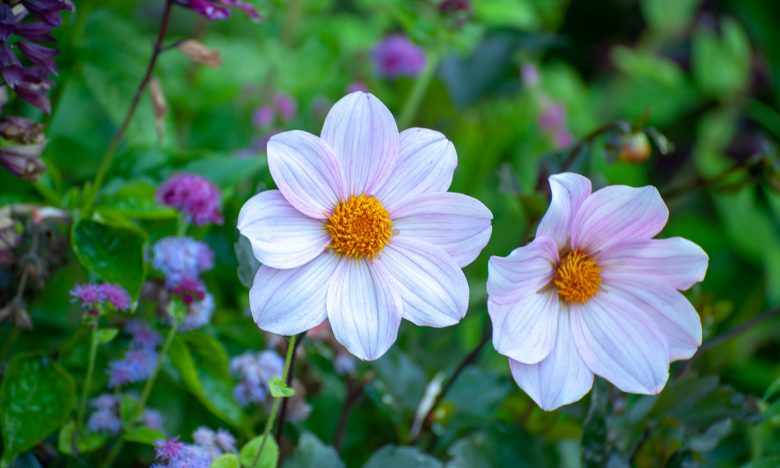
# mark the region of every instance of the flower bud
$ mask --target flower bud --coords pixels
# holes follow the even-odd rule
[[[219,51],[209,48],[200,42],[195,40],[186,40],[178,45],[178,49],[191,60],[194,62],[214,68],[218,67],[223,63]]]
[[[645,133],[643,132],[636,132],[636,133],[625,135],[621,137],[621,145],[620,152],[618,157],[620,161],[633,164],[640,163],[648,159],[652,152],[651,146]]]

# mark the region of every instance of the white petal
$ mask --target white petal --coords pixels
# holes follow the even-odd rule
[[[380,262],[371,263],[346,257],[342,257],[330,284],[327,297],[328,316],[335,338],[352,354],[363,360],[375,360],[382,356],[396,340],[402,316],[402,301],[399,287]]]
[[[571,226],[571,243],[573,248],[584,248],[592,254],[596,253],[620,242],[651,239],[662,230],[668,219],[668,210],[656,188],[651,186],[639,188],[615,185],[603,188],[595,192],[586,199],[578,211]]]
[[[440,132],[422,128],[411,128],[400,132],[400,149],[398,161],[392,174],[384,185],[379,188],[376,195],[390,211],[405,199],[424,193],[435,192],[446,192],[451,184],[454,171],[457,165],[457,155],[453,144]]]
[[[326,299],[329,284],[340,258],[333,253],[325,253],[310,262],[298,268],[282,270],[261,266],[256,274],[249,296],[252,315],[259,328],[276,334],[290,336],[306,331],[320,324],[327,318]]]
[[[355,92],[344,97],[333,106],[326,117],[321,135],[334,151],[344,170],[347,194],[373,194],[388,178],[395,167],[399,151],[399,132],[393,116],[384,104],[371,94],[363,92]]]
[[[567,246],[570,232],[571,223],[580,207],[585,200],[591,193],[591,184],[590,180],[578,174],[570,173],[555,174],[549,178],[551,193],[551,202],[549,208],[540,222],[536,232],[537,237],[543,235],[551,237],[560,248]]]
[[[393,222],[393,229],[398,237],[414,238],[438,246],[454,258],[458,265],[464,267],[476,259],[489,240],[492,229],[491,224],[492,214],[488,208],[475,198],[463,194],[446,193],[427,193],[409,199],[390,212]]]
[[[488,264],[488,272],[487,291],[490,299],[496,303],[501,304],[519,301],[537,292],[552,281],[559,258],[557,247],[552,238],[545,236],[535,238],[530,244],[514,250],[508,257],[491,257]]]
[[[330,147],[319,137],[302,131],[294,130],[274,135],[268,142],[267,153],[269,169],[278,188],[289,202],[301,212],[313,218],[324,219],[337,203],[346,195],[341,165]]]
[[[636,283],[634,278],[611,279],[604,287],[609,293],[625,303],[634,305],[652,321],[664,336],[668,344],[670,360],[688,359],[694,354],[702,342],[702,329],[700,317],[695,309],[683,295],[672,287],[661,283],[650,281],[644,281]]]
[[[558,316],[561,312],[557,293],[554,290],[532,295],[519,302],[506,304],[497,304],[489,299],[488,308],[493,327],[493,345],[498,352],[515,360],[528,364],[535,364],[546,358],[552,350],[555,344],[558,322]]]
[[[571,330],[569,310],[562,310],[559,314],[557,333],[555,345],[551,353],[543,360],[536,364],[529,365],[510,359],[510,368],[513,376],[518,385],[545,411],[550,411],[579,400],[591,389],[594,375],[587,366],[580,356],[577,350]]]
[[[579,353],[592,372],[608,380],[625,392],[648,394],[657,394],[662,390],[668,378],[669,357],[668,344],[654,323],[635,306],[618,299],[607,292],[601,291],[586,304],[569,304],[572,330]]]
[[[391,240],[376,261],[382,263],[399,284],[403,305],[403,317],[417,325],[437,327],[451,326],[461,320],[467,311],[469,294],[469,288],[465,276],[460,268],[448,254],[436,246],[412,239],[398,237]]]
[[[323,221],[305,216],[289,203],[279,190],[268,190],[255,195],[246,202],[239,213],[237,226],[242,235],[248,238],[251,243],[255,257],[262,263],[270,267],[282,269],[293,268],[303,265],[322,253],[331,240],[324,227]]]
[[[655,239],[625,242],[613,246],[601,252],[596,259],[603,271],[604,278],[623,278],[627,276],[634,276],[648,282],[657,281],[680,290],[684,290],[703,280],[708,266],[708,256],[699,246],[692,242],[682,238],[677,237],[666,239]]]

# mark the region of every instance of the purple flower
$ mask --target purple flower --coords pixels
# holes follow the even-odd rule
[[[356,81],[348,84],[346,91],[347,93],[360,92],[368,92],[368,87],[364,83],[359,81]],[[332,105],[327,109],[326,108],[325,115],[332,106]]]
[[[201,301],[205,298],[205,287],[200,280],[188,278],[184,278],[177,283],[172,289],[171,291],[174,295],[178,295],[184,303],[186,305],[190,305],[196,302]]]
[[[268,105],[264,105],[259,108],[254,112],[253,117],[253,123],[259,127],[267,127],[271,125],[273,121],[274,117],[274,111],[273,107]]]
[[[224,453],[232,453],[237,451],[235,444],[235,438],[226,430],[222,429],[218,429],[215,438],[217,445],[221,448]]]
[[[273,351],[267,350],[257,353],[247,352],[232,359],[230,365],[231,373],[239,378],[239,383],[234,389],[234,397],[241,406],[247,406],[252,403],[262,403],[268,399],[269,393],[267,382],[273,377],[281,377],[283,372],[284,359]]]
[[[109,380],[108,384],[109,388],[114,388],[121,385],[139,382],[147,380],[154,371],[157,363],[158,353],[154,349],[146,348],[129,349],[121,360],[114,360],[109,363],[109,368],[107,372],[109,376]]]
[[[139,320],[135,320],[127,323],[124,330],[132,336],[132,346],[136,348],[146,348],[153,349],[162,342],[162,337],[145,323]]]
[[[160,203],[174,208],[185,214],[188,221],[192,222],[199,226],[209,223],[221,224],[223,220],[221,212],[221,195],[219,189],[207,179],[196,174],[188,173],[179,173],[168,178],[157,190],[156,197]]]
[[[59,12],[62,10],[74,11],[74,6],[70,1],[64,0],[21,0],[21,2],[30,13],[38,18],[47,25],[54,26],[58,26],[61,24],[61,20]]]
[[[276,96],[275,101],[276,108],[278,111],[282,119],[286,121],[292,120],[295,116],[297,111],[297,104],[293,97],[287,94],[281,93]]]
[[[196,445],[204,447],[210,446],[214,444],[216,435],[214,431],[205,427],[199,427],[193,434],[193,439]]]
[[[82,284],[74,286],[70,291],[70,295],[73,297],[72,302],[80,302],[83,308],[93,309],[102,304],[105,300],[105,294],[102,287],[100,285],[88,283],[90,284]]]
[[[210,20],[222,20],[230,17],[230,12],[227,7],[241,9],[251,20],[258,20],[260,16],[255,8],[248,3],[237,0],[222,0],[218,2],[209,0],[176,0],[176,3],[184,7],[192,10]]]
[[[145,408],[142,417],[144,427],[145,426],[153,429],[162,430],[163,422],[162,414],[156,410]]]
[[[14,116],[4,116],[0,122],[0,135],[4,138],[18,143],[31,144],[44,142],[45,138],[43,133],[44,127],[39,123],[22,117]]]
[[[88,419],[87,426],[90,432],[100,432],[110,434],[118,434],[122,429],[122,422],[118,415],[112,410],[99,410],[92,413]]]
[[[130,296],[121,285],[107,283],[100,286],[105,299],[116,309],[121,311],[125,311],[129,310],[132,304]]]
[[[545,103],[538,118],[538,124],[541,129],[547,132],[552,132],[559,129],[565,125],[566,113],[565,107],[559,103],[552,101]]]
[[[207,325],[211,320],[215,308],[215,304],[212,294],[206,293],[201,301],[191,303],[188,308],[188,313],[179,327],[179,331],[184,332],[193,330]]]
[[[166,440],[159,440],[155,442],[157,460],[167,462],[167,465],[156,465],[172,468],[208,468],[213,458],[212,456],[199,446],[187,444],[178,441],[178,437]]]
[[[158,459],[170,461],[178,458],[183,454],[186,444],[178,440],[178,436],[174,436],[173,438],[166,440],[159,440],[155,442],[155,452]]]
[[[418,75],[424,69],[426,62],[426,56],[424,50],[413,43],[407,38],[399,33],[386,37],[374,50],[373,57],[378,74],[384,77],[391,78],[401,76],[408,76],[413,77]]]
[[[534,64],[530,63],[526,63],[521,66],[521,76],[523,84],[527,86],[532,87],[538,85],[540,80],[538,68]]]
[[[34,179],[47,169],[41,159],[41,155],[46,145],[45,141],[40,143],[25,145],[13,145],[0,147],[0,164],[15,176],[27,180]]]
[[[186,237],[166,237],[156,242],[153,248],[153,256],[152,263],[154,268],[163,273],[166,278],[168,286],[171,287],[186,278],[192,279],[198,278],[203,272],[213,268],[214,254],[206,243]]]

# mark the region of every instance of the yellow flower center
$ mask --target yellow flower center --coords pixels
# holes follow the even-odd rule
[[[350,196],[347,200],[342,200],[328,217],[325,227],[331,238],[331,243],[327,246],[340,254],[355,258],[375,258],[392,237],[392,221],[388,212],[377,198],[363,194]]]
[[[567,253],[563,256],[556,270],[553,282],[558,291],[559,297],[566,302],[580,304],[585,303],[597,293],[601,284],[601,269],[596,261],[581,250],[575,250]]]

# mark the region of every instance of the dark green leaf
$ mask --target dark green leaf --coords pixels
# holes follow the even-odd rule
[[[305,431],[300,438],[297,445],[290,458],[286,460],[282,467],[287,468],[306,468],[315,466],[319,468],[343,468],[345,465],[334,448],[326,445],[315,436]]]
[[[107,440],[104,435],[97,433],[93,433],[82,430],[77,439],[77,449],[79,453],[87,453],[98,449],[104,445]],[[72,448],[73,444],[73,435],[75,428],[75,422],[69,421],[66,425],[61,428],[58,439],[58,448],[60,452],[73,456]]]
[[[34,447],[66,422],[75,400],[75,384],[71,376],[58,365],[45,356],[22,354],[13,358],[4,372],[3,384],[0,390],[0,426],[2,430],[3,444],[2,461],[7,463],[12,461],[16,456]]]
[[[160,430],[147,427],[139,427],[137,428],[133,428],[123,433],[123,439],[129,442],[133,442],[153,446],[156,441],[165,439],[166,437],[164,433]]]
[[[279,452],[277,444],[272,436],[267,437],[263,445],[263,436],[259,436],[254,438],[241,448],[239,456],[241,465],[245,467],[264,468],[276,468],[278,462]],[[253,465],[253,463],[256,458],[262,444],[263,446],[262,453],[260,453],[257,464]]]
[[[510,467],[517,468],[545,466],[559,466],[557,450],[554,445],[550,444],[539,438],[534,438],[518,427],[498,422],[491,425],[488,429],[471,434],[453,444],[448,453],[452,457],[446,468],[468,468],[472,467],[497,468]]]
[[[127,395],[123,395],[120,400],[120,419],[122,420],[123,426],[127,429],[132,428],[138,415],[142,413],[138,401],[134,397]]]
[[[389,445],[382,448],[374,454],[364,466],[364,468],[388,468],[407,467],[430,468],[443,468],[442,462],[435,458],[422,452],[415,447],[401,447]]]
[[[260,266],[260,262],[255,257],[253,253],[250,241],[244,235],[239,235],[239,240],[233,245],[238,263],[237,274],[239,279],[244,286],[248,288],[252,286],[256,273]]]
[[[209,179],[216,185],[222,188],[231,187],[244,180],[256,177],[259,173],[267,168],[267,158],[258,156],[245,158],[240,158],[230,155],[222,155],[220,156],[210,156],[198,159],[184,166],[181,170],[199,174]]]
[[[120,189],[108,196],[101,198],[100,202],[96,207],[96,211],[107,216],[121,216],[129,218],[151,220],[176,218],[178,215],[175,209],[158,204],[155,198],[157,186],[151,182],[143,181],[134,181],[122,185]]]
[[[133,298],[138,296],[144,277],[144,263],[143,250],[145,242],[145,236],[137,230],[106,225],[92,220],[79,220],[73,226],[71,236],[72,245],[78,259],[83,266],[106,282],[117,283],[124,287]]]

